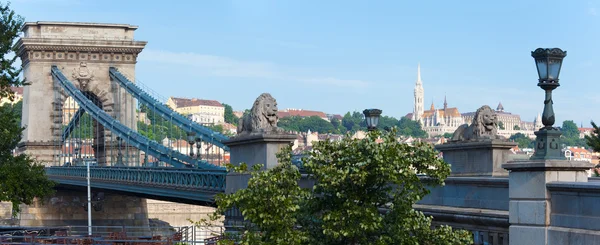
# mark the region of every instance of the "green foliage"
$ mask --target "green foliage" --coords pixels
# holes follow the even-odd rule
[[[444,133],[443,136],[445,138],[452,138],[453,137],[453,133]]]
[[[293,116],[289,117],[281,118],[278,123],[278,126],[288,130],[298,131],[303,132],[310,130],[314,132],[325,133],[340,133],[338,129],[334,127],[332,123],[328,122],[321,118],[317,116],[305,117],[301,117]]]
[[[591,135],[586,135],[585,138],[587,145],[592,149],[597,152],[600,152],[600,129],[592,120],[591,124],[594,129]]]
[[[13,101],[14,95],[10,88],[13,86],[21,86],[26,85],[25,81],[18,77],[22,69],[15,66],[15,61],[19,58],[16,54],[17,48],[14,44],[19,36],[24,20],[21,16],[15,14],[14,10],[11,10],[9,4],[4,5],[0,1],[0,15],[1,13],[0,22],[0,98],[8,98]]]
[[[431,229],[431,218],[413,209],[412,205],[430,192],[416,173],[426,174],[428,178],[427,186],[436,186],[441,185],[450,172],[450,166],[437,156],[437,152],[429,144],[417,143],[413,146],[396,142],[396,128],[389,132],[373,131],[363,140],[353,139],[346,137],[342,141],[334,142],[325,141],[316,143],[310,155],[303,159],[308,178],[316,180],[313,190],[300,188],[298,182],[301,177],[299,170],[291,163],[289,146],[278,155],[280,165],[270,170],[261,171],[256,167],[249,171],[244,163],[238,167],[228,166],[231,171],[252,174],[247,187],[229,195],[221,194],[216,197],[217,211],[210,219],[216,220],[231,208],[238,208],[251,225],[247,225],[239,238],[243,244],[426,244],[472,244],[472,234],[467,231],[456,231],[447,226]],[[383,139],[381,143],[375,142],[379,138]]]
[[[233,114],[233,110],[231,106],[227,104],[223,103],[222,105],[224,106],[224,118],[225,122],[238,126],[237,125],[239,121],[239,118]]]
[[[418,121],[410,120],[412,119],[406,117],[402,117],[400,121],[399,121],[397,125],[398,127],[398,131],[400,135],[416,137],[417,138],[425,138],[427,137],[427,133],[423,130],[422,129],[421,125]]]
[[[577,125],[571,120],[565,120],[567,121],[563,121],[561,129],[562,135],[566,138],[579,138],[579,131]]]
[[[576,124],[571,120],[565,120],[567,121],[563,121],[561,129],[562,134],[561,139],[561,143],[566,145],[567,146],[580,146],[587,147],[587,143],[585,139],[579,137],[580,135],[579,130]]]
[[[18,103],[14,106],[6,105],[0,107],[0,201],[5,201],[12,202],[13,215],[16,216],[20,210],[18,205],[23,204],[29,205],[33,203],[34,198],[42,198],[51,195],[54,191],[53,189],[54,183],[48,179],[45,173],[43,165],[36,164],[34,160],[29,156],[24,154],[16,155],[12,152],[21,140],[24,128],[21,127],[20,118],[22,104]],[[0,4],[0,10],[1,14],[0,25],[0,97],[4,98],[15,99],[10,87],[28,85],[18,77],[21,70],[15,68],[14,63],[19,56],[12,56],[16,50],[13,44],[18,37],[20,31],[23,23],[23,18],[17,15],[6,5]]]
[[[146,137],[155,141],[160,142],[166,137],[170,139],[187,139],[186,131],[178,127],[173,123],[168,120],[164,119],[158,114],[153,110],[144,105],[141,105],[140,110],[141,112],[145,112],[147,116],[151,123],[149,125],[143,123],[139,121],[137,123],[138,132]]]
[[[509,140],[513,141],[518,143],[518,147],[521,148],[533,148],[535,144],[535,140],[530,139],[530,138],[525,135],[521,133],[516,133],[518,134],[511,135],[509,138]]]
[[[30,156],[24,154],[14,155],[13,151],[17,146],[21,139],[22,131],[25,129],[20,126],[18,111],[14,110],[10,105],[5,105],[0,107],[0,201],[5,201],[12,202],[13,215],[17,215],[20,210],[18,204],[24,204],[31,205],[35,197],[45,197],[54,193],[54,182],[49,180],[45,173],[44,166],[36,163]]]
[[[513,128],[513,130],[521,130],[519,126],[517,125],[516,124]]]
[[[364,114],[360,112],[355,111],[351,113],[349,112],[348,112],[343,116],[342,121],[342,125],[348,132],[365,131],[367,130],[366,125],[366,123],[364,119]]]
[[[504,123],[501,121],[499,121],[498,124],[498,126],[500,130],[504,130],[505,128]]]

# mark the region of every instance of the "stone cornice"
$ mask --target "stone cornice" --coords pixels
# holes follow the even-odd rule
[[[112,53],[130,53],[137,54],[141,52],[147,43],[144,41],[130,41],[108,40],[96,40],[74,39],[55,39],[33,38],[21,38],[16,45],[19,47],[19,55],[27,51],[56,51],[79,52],[89,52]]]
[[[17,42],[18,51],[17,55],[21,58],[23,65],[28,65],[31,61],[52,62],[76,62],[107,63],[105,62],[116,63],[135,64],[139,53],[141,52],[147,43],[143,41],[103,40],[71,39],[24,38]]]

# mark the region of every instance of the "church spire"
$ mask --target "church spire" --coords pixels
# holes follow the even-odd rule
[[[420,67],[420,63],[418,63],[417,79],[417,85],[421,85],[422,83],[421,76]]]
[[[431,105],[430,110],[433,110],[431,111],[435,110],[435,109],[433,101],[432,101]]]
[[[444,97],[444,105],[443,103],[444,107],[444,110],[448,109],[447,108],[447,104],[446,95]]]

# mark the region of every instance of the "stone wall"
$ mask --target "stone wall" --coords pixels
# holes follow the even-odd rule
[[[53,196],[42,201],[37,199],[32,205],[22,205],[22,211],[18,216],[20,226],[87,226],[88,222],[88,218],[87,211],[83,208],[87,203],[87,192],[83,191],[65,191],[59,190]],[[139,226],[148,227],[148,212],[146,203],[146,199],[106,193],[100,211],[92,210],[92,226]]]

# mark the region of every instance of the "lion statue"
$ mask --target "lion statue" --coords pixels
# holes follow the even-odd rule
[[[278,112],[277,103],[275,99],[268,93],[263,93],[256,99],[251,109],[250,113],[246,114],[240,119],[237,130],[237,134],[252,133],[282,133],[283,129],[277,127],[278,117]]]
[[[475,114],[472,122],[470,126],[468,124],[464,124],[458,127],[455,131],[450,141],[452,142],[463,141],[476,141],[486,139],[504,139],[504,137],[497,135],[498,123],[497,113],[488,106],[484,105],[477,110]]]

